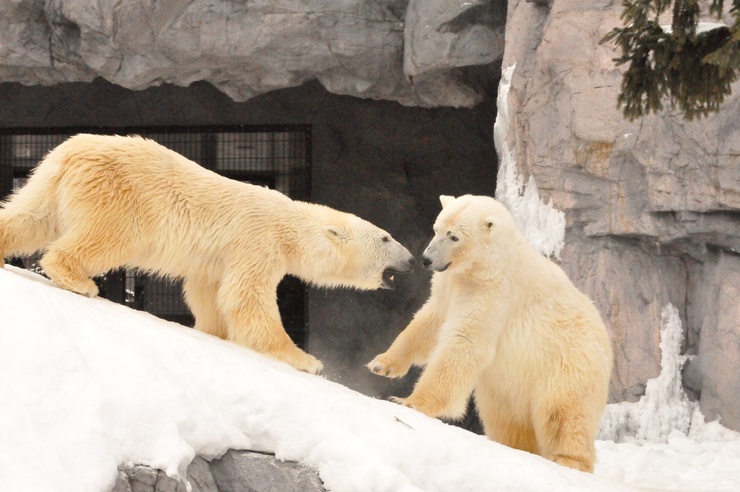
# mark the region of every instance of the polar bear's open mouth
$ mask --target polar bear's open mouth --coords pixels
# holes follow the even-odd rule
[[[396,289],[395,281],[396,283],[396,275],[408,273],[410,272],[405,272],[389,268],[383,271],[382,278],[382,285],[381,285],[383,289],[392,290]]]

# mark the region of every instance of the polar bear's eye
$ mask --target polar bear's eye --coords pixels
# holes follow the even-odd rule
[[[391,240],[390,239],[388,236],[384,236],[383,238],[382,236],[382,242],[387,243]]]
[[[451,235],[450,238],[453,242],[456,242],[460,239],[457,236]]]

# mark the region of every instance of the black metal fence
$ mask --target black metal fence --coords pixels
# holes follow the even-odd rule
[[[249,126],[82,128],[43,129],[35,128],[0,129],[0,199],[4,199],[14,189],[24,184],[30,172],[48,152],[70,136],[79,133],[114,134],[122,135],[137,134],[151,139],[220,174],[230,178],[274,188],[295,199],[309,200],[311,185],[311,129],[308,125],[288,126]],[[130,270],[121,269],[97,278],[101,296],[134,308],[147,311],[162,318],[192,326],[193,318],[183,299],[181,281],[172,281]],[[304,346],[307,338],[307,320],[305,286],[297,279],[287,276],[278,288],[278,303],[286,331],[299,346]],[[12,259],[9,263],[38,271],[38,255],[32,258]]]

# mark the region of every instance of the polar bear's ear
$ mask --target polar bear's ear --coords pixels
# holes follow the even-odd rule
[[[443,208],[444,208],[453,201],[455,200],[455,197],[451,196],[444,195],[440,195],[440,197],[439,197],[442,207]]]
[[[344,229],[334,226],[325,226],[325,232],[328,237],[333,240],[346,241],[347,237],[347,233]]]
[[[496,228],[496,219],[492,216],[488,216],[483,219],[483,225],[486,230],[491,231]]]

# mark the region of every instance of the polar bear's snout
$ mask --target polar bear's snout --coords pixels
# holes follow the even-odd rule
[[[427,256],[422,256],[422,264],[427,270],[431,270],[437,272],[442,272],[446,270],[451,265],[450,261],[440,265],[435,263],[433,259]]]
[[[440,242],[433,239],[422,254],[422,263],[425,269],[437,272],[443,272],[453,263],[446,257],[448,256],[447,251],[442,248]]]
[[[404,261],[400,267],[396,267],[395,270],[399,273],[411,273],[414,269],[416,264],[416,260],[409,252],[409,257]]]
[[[395,290],[395,276],[398,274],[407,274],[413,271],[417,260],[407,251],[405,251],[406,255],[394,263],[386,267],[382,275],[382,288],[390,290]]]

